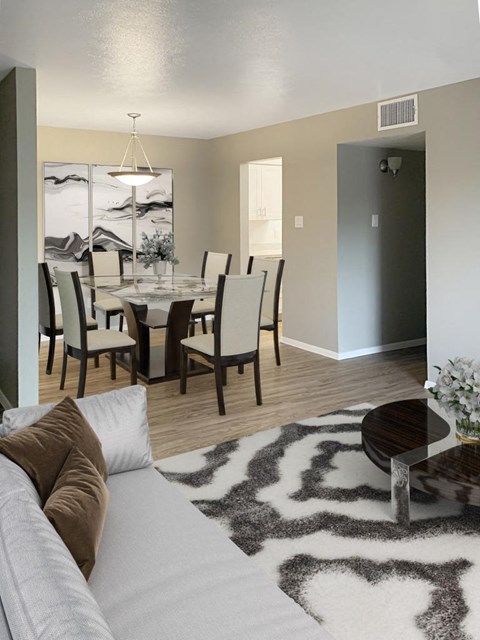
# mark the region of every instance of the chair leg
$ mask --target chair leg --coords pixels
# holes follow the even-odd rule
[[[38,336],[38,350],[40,350],[41,340],[41,335],[39,331]]]
[[[180,370],[180,394],[186,394],[187,386],[187,378],[188,358],[188,354],[186,346],[181,345]]]
[[[137,383],[137,371],[136,350],[136,346],[135,346],[130,349],[130,381],[131,385],[136,385]]]
[[[110,374],[111,380],[116,380],[116,353],[114,352],[110,352]]]
[[[201,321],[203,334],[207,334],[207,329],[206,316],[204,315],[201,316]]]
[[[123,332],[123,321],[124,317],[123,314],[120,314],[119,321],[119,331],[122,332]]]
[[[95,368],[99,368],[99,357],[98,355],[94,357],[94,364]]]
[[[60,390],[64,390],[65,380],[66,378],[67,362],[68,355],[65,349],[63,353],[62,369],[61,373]]]
[[[223,386],[226,386],[227,384],[227,367],[222,367],[222,382]]]
[[[191,319],[189,329],[189,337],[191,337],[195,336],[195,333],[196,323],[194,319]]]
[[[105,312],[105,317],[106,329],[110,329],[110,312],[108,311]]]
[[[260,370],[259,355],[257,352],[254,362],[254,373],[255,387],[256,399],[257,405],[262,405],[261,381],[260,380]]]
[[[244,366],[245,365],[241,364],[239,365],[238,366],[238,373],[240,374],[244,374]]]
[[[84,396],[85,387],[87,370],[87,358],[86,354],[81,356],[80,363],[80,371],[78,387],[77,394],[77,398],[83,398]]]
[[[223,389],[223,378],[222,369],[223,369],[219,363],[215,363],[214,367],[215,371],[215,377],[217,397],[218,406],[219,414],[222,415],[226,415],[225,409]]]
[[[53,366],[56,338],[55,340],[55,335],[51,334],[49,340],[49,346],[47,362],[46,369],[46,374],[51,375]]]
[[[274,327],[274,347],[275,351],[276,365],[279,366],[281,365],[280,352],[279,344],[279,340],[278,323],[276,323]]]

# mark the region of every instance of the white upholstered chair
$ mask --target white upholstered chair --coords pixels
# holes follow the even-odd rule
[[[285,261],[284,259],[264,259],[250,256],[247,271],[248,274],[267,272],[262,308],[260,327],[261,330],[273,331],[275,355],[277,367],[281,365],[279,342],[279,332],[278,328],[279,316],[279,303],[281,288],[281,284]]]
[[[38,264],[38,283],[39,305],[39,346],[41,334],[49,337],[49,346],[46,369],[46,374],[50,375],[52,372],[55,350],[56,336],[63,334],[63,315],[56,313],[52,281],[47,263],[43,262]],[[98,326],[94,318],[86,315],[86,324],[87,330],[97,329]]]
[[[180,390],[181,394],[186,394],[188,356],[199,355],[214,366],[219,415],[225,415],[223,387],[226,382],[226,367],[243,365],[253,362],[257,405],[262,405],[259,359],[259,335],[260,315],[266,274],[258,275],[229,276],[223,275],[218,276],[218,285],[215,306],[215,325],[213,334],[204,334],[187,338],[181,340],[182,349]]]
[[[88,254],[89,272],[90,276],[119,276],[123,275],[123,263],[121,251],[95,251]],[[119,330],[123,331],[123,308],[119,299],[104,292],[97,292],[92,288],[92,316],[96,318],[96,310],[102,311],[105,315],[105,325],[106,329],[110,329],[110,320],[112,316],[120,315],[119,324]]]
[[[60,389],[64,389],[68,355],[80,360],[80,372],[77,397],[83,397],[85,386],[88,358],[94,358],[104,353],[110,353],[110,368],[112,381],[116,378],[116,353],[129,353],[130,357],[131,384],[135,385],[137,380],[136,363],[136,341],[122,332],[107,329],[86,331],[85,307],[78,272],[66,272],[55,269],[55,273],[62,307],[64,338],[64,349]]]
[[[210,280],[216,281],[219,275],[224,274],[228,276],[232,257],[232,254],[218,253],[205,251],[202,264],[201,277]],[[214,315],[214,309],[215,305],[213,299],[206,300],[195,300],[192,311],[192,323],[190,327],[190,335],[194,336],[195,330],[195,324],[197,320],[201,321],[203,333],[207,334],[206,315]]]

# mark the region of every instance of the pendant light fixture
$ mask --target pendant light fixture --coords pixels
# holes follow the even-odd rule
[[[132,187],[132,272],[135,276],[137,267],[137,234],[136,229],[137,217],[136,194],[136,187],[143,185],[160,176],[162,173],[154,172],[141,143],[136,130],[136,119],[142,115],[139,113],[130,113],[126,114],[133,120],[132,131],[130,137],[119,171],[109,172],[109,175]],[[140,149],[148,166],[148,170],[142,167],[138,168],[137,157],[137,148]],[[124,168],[125,163],[129,150],[131,155],[131,169],[129,170]]]
[[[109,175],[130,186],[140,186],[146,184],[162,174],[153,171],[153,170],[136,131],[136,119],[140,117],[141,113],[130,113],[126,114],[133,120],[132,127],[132,131],[130,137],[119,171],[110,172]],[[141,151],[149,170],[145,168],[138,168],[137,155],[137,146]],[[131,153],[131,170],[125,169],[124,166],[129,150]]]

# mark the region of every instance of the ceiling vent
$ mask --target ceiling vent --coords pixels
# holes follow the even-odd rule
[[[412,95],[381,102],[377,104],[378,112],[378,131],[380,131],[414,125],[418,124],[418,95]]]

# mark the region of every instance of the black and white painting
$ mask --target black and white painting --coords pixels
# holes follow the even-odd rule
[[[131,187],[110,176],[108,172],[119,171],[119,166],[97,165],[92,165],[92,223],[93,243],[95,247],[101,246],[106,250],[125,250],[127,257],[132,248],[132,192]],[[163,233],[173,231],[173,169],[157,169],[153,170],[161,175],[147,184],[136,188],[137,249],[141,249],[142,231],[151,236],[156,229]]]
[[[55,266],[65,269],[76,269],[83,275],[87,270],[89,243],[89,164],[51,162],[44,162],[44,220],[45,242],[45,259],[52,271]]]

